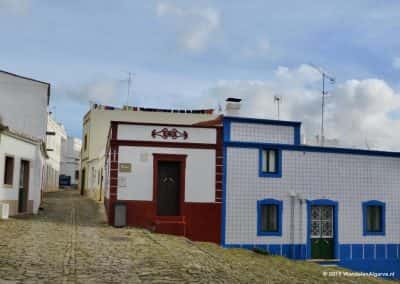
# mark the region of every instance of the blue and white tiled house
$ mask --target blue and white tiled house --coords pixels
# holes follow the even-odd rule
[[[223,183],[224,193],[222,235],[222,245],[226,247],[258,248],[274,254],[296,259],[328,260],[353,270],[373,272],[396,272],[396,278],[400,276],[400,153],[338,148],[308,146],[300,144],[301,122],[280,121],[234,117],[225,117],[223,121],[224,127],[224,174]]]

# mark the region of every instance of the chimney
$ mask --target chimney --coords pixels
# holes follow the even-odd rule
[[[227,97],[226,102],[225,112],[227,116],[238,116],[240,112],[241,103],[241,99],[237,98],[228,98]]]

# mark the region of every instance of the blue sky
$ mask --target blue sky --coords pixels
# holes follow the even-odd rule
[[[244,114],[274,118],[275,112],[272,97],[276,94],[283,96],[283,118],[304,121],[305,132],[309,137],[317,134],[319,119],[319,76],[308,64],[312,62],[325,68],[337,78],[337,83],[331,87],[332,99],[328,101],[327,132],[331,138],[338,138],[352,145],[361,145],[366,141],[376,147],[397,148],[399,139],[391,134],[398,130],[400,73],[400,16],[400,1],[261,1],[127,1],[102,1],[0,0],[1,69],[52,83],[51,105],[57,119],[64,124],[71,136],[80,136],[83,116],[92,101],[119,106],[127,102],[127,70],[135,73],[129,104],[159,107],[214,107],[230,94],[244,98]],[[355,114],[349,117],[349,108]]]

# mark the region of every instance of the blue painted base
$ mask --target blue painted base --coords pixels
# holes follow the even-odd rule
[[[357,272],[376,273],[392,273],[388,278],[396,279],[400,279],[400,244],[339,244],[339,261],[338,265]],[[286,244],[278,245],[268,244],[264,245],[254,244],[227,244],[223,247],[230,248],[240,248],[252,250],[255,249],[265,251],[272,255],[278,255],[297,260],[304,260],[309,258],[307,255],[307,244]]]
[[[339,265],[345,268],[349,269],[353,271],[371,273],[387,273],[390,275],[386,278],[400,279],[400,260],[348,260],[344,261],[340,261]],[[379,276],[384,276],[383,274]]]
[[[257,249],[268,252],[269,254],[274,255],[284,256],[292,259],[303,260],[307,258],[306,255],[306,245],[301,244],[289,245],[291,244],[275,245],[270,244],[272,245],[244,244],[243,245],[237,244],[226,244],[228,245],[224,245],[224,247],[229,248],[239,248],[248,249],[250,250]]]

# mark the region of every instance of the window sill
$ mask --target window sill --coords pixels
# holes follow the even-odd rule
[[[13,185],[11,184],[3,184],[3,188],[12,189],[13,189]]]
[[[282,173],[281,172],[273,173],[259,172],[259,177],[275,178],[280,178],[282,177]]]
[[[363,236],[385,236],[385,232],[365,232],[364,231]]]
[[[262,236],[260,237],[265,236],[282,236],[282,233],[280,232],[257,232],[257,236]]]

